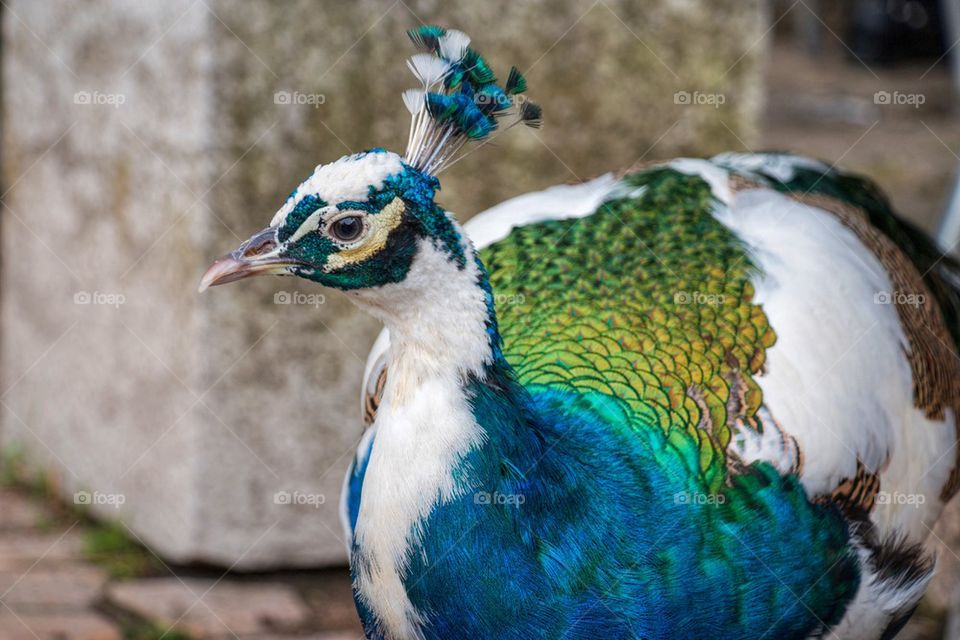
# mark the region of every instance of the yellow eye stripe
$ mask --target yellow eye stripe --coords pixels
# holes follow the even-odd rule
[[[360,263],[380,251],[385,247],[390,232],[399,226],[405,206],[401,198],[397,197],[385,206],[379,213],[366,215],[366,223],[369,230],[364,240],[359,245],[342,250],[329,256],[323,270],[328,272],[341,269],[348,265]]]

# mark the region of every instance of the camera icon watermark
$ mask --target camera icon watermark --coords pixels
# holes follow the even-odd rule
[[[897,91],[890,92],[890,91],[881,90],[874,93],[874,104],[884,106],[911,106],[917,109],[926,102],[926,96],[922,93],[908,93]]]
[[[493,492],[479,491],[474,494],[474,503],[480,505],[489,505],[519,507],[525,503],[525,496],[522,494],[513,494],[503,493],[496,491]]]
[[[88,106],[110,106],[114,108],[118,108],[126,102],[126,96],[121,93],[106,93],[98,91],[79,91],[74,94],[73,99],[74,104]]]
[[[274,93],[274,104],[288,106],[307,105],[317,109],[326,102],[325,94],[319,93],[305,93],[298,91],[285,91],[281,90]]]
[[[318,508],[326,502],[325,494],[315,493],[307,493],[296,490],[292,492],[290,491],[282,490],[275,493],[273,497],[273,503],[279,505],[293,505],[310,506],[314,508]]]
[[[121,493],[105,493],[97,491],[92,492],[84,491],[78,491],[73,494],[73,501],[75,505],[86,507],[100,505],[110,506],[118,510],[126,501],[125,495]]]
[[[874,294],[873,300],[874,304],[883,305],[896,304],[894,305],[919,307],[926,304],[926,295],[921,293],[917,293],[898,291],[879,291]]]
[[[325,295],[316,293],[306,293],[294,291],[279,291],[274,294],[273,304],[284,305],[300,305],[313,306],[317,308],[325,303]]]
[[[709,93],[697,91],[692,92],[680,90],[674,93],[673,98],[674,104],[684,106],[710,106],[717,108],[726,103],[726,96],[722,93]]]
[[[709,293],[705,293],[697,291],[677,291],[674,295],[674,303],[680,305],[694,305],[719,306],[725,303],[727,297],[723,294]]]
[[[87,291],[77,291],[73,296],[73,302],[77,305],[93,305],[112,306],[117,309],[127,301],[124,294],[115,292]]]

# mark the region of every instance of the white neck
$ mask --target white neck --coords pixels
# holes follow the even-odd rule
[[[492,357],[487,329],[488,311],[483,289],[478,286],[480,275],[471,247],[467,247],[467,265],[462,269],[443,251],[423,240],[409,273],[403,282],[361,292],[353,297],[359,305],[384,321],[391,334],[387,382],[375,422],[376,434],[362,489],[362,496],[355,534],[358,594],[382,623],[387,638],[420,638],[421,617],[409,601],[404,584],[411,550],[416,544],[421,524],[434,508],[472,490],[454,479],[454,468],[469,451],[483,443],[483,431],[475,421],[463,385],[469,375],[481,376]]]
[[[437,377],[454,376],[461,381],[471,374],[482,378],[484,367],[491,362],[492,357],[487,326],[489,315],[484,291],[479,285],[481,276],[472,245],[465,241],[466,266],[461,268],[446,252],[427,240],[421,240],[417,254],[405,279],[398,283],[352,292],[354,301],[362,308],[384,322],[391,336],[389,377],[398,396],[394,397],[395,405],[425,381]]]

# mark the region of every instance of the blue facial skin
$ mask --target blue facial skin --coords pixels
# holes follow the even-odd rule
[[[822,627],[812,610],[828,625],[837,623],[858,584],[857,564],[848,547],[849,531],[835,508],[810,504],[796,476],[781,477],[769,464],[758,463],[712,500],[702,503],[677,497],[700,495],[704,488],[686,471],[687,463],[656,428],[625,428],[631,421],[628,407],[601,393],[572,394],[550,388],[520,388],[505,364],[493,363],[486,381],[470,380],[465,385],[474,415],[487,436],[484,444],[464,457],[453,471],[462,495],[435,508],[422,523],[422,536],[410,549],[404,582],[412,604],[425,621],[425,638],[555,639],[562,638],[754,638],[768,629],[768,638],[803,638]],[[373,612],[358,599],[358,610],[369,638],[384,638]],[[355,545],[352,562],[354,577],[367,560]],[[366,466],[356,469],[349,490],[359,489]]]

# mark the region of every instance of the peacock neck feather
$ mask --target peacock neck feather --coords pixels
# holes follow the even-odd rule
[[[358,603],[396,637],[415,637],[424,620],[409,600],[406,580],[413,557],[412,549],[422,543],[422,525],[434,510],[462,499],[473,490],[476,478],[467,457],[488,447],[490,433],[478,417],[477,397],[496,404],[495,412],[505,417],[504,426],[526,423],[519,416],[532,416],[524,388],[515,382],[511,368],[503,356],[492,291],[484,267],[458,226],[451,222],[463,259],[443,240],[420,238],[409,271],[401,282],[353,293],[358,304],[383,320],[391,334],[390,367],[376,422],[377,435],[369,457],[354,537],[353,567]],[[518,443],[522,441],[518,429],[513,429]]]

